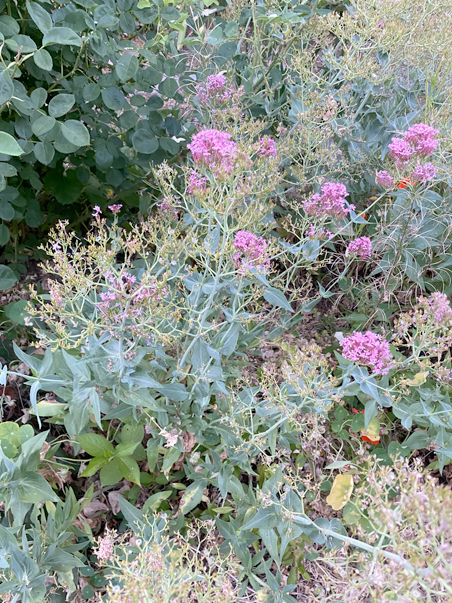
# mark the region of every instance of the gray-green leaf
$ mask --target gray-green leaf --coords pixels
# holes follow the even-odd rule
[[[0,132],[0,153],[13,156],[18,156],[23,154],[23,150],[14,138],[9,134],[5,132]]]
[[[62,93],[56,96],[50,100],[48,109],[49,111],[49,115],[55,118],[60,117],[68,113],[75,103],[75,99],[74,95]]]
[[[44,46],[51,44],[58,44],[67,45],[82,46],[82,40],[78,34],[71,29],[67,27],[55,27],[50,30],[44,34],[42,42]]]

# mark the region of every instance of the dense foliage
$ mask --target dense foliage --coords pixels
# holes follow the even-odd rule
[[[426,0],[420,8],[410,0],[289,1],[167,2],[160,0],[38,0],[24,3],[0,0],[1,65],[0,78],[0,242],[4,247],[0,286],[4,293],[4,349],[0,427],[0,593],[6,603],[110,601],[114,603],[188,601],[293,603],[299,601],[330,603],[451,602],[452,335],[451,128],[452,121],[450,4],[445,0]]]

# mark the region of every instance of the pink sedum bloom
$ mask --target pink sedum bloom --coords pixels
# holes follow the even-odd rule
[[[122,207],[122,205],[120,204],[115,204],[110,206],[109,207],[110,211],[114,214],[115,214],[119,213]]]
[[[227,173],[231,173],[234,167],[235,160],[237,156],[237,146],[235,142],[231,140],[231,134],[213,129],[202,131],[193,136],[191,144],[187,145],[191,152],[195,164],[215,169],[219,169],[223,170]]]
[[[346,187],[340,183],[326,182],[321,188],[321,194],[316,193],[308,200],[304,200],[304,209],[307,214],[321,219],[324,218],[340,219],[356,208],[352,204],[347,207],[345,198],[347,195]]]
[[[267,251],[267,243],[264,239],[246,231],[238,231],[235,236],[234,241],[234,245],[238,252],[233,257],[236,263],[236,267],[240,273],[257,268],[266,271],[269,267],[270,263]]]
[[[424,310],[425,313],[431,316],[438,324],[438,326],[443,326],[447,322],[452,321],[452,309],[448,297],[443,293],[439,292],[435,292],[428,298],[420,298],[419,303]]]
[[[414,148],[414,152],[424,157],[428,156],[437,148],[438,142],[435,138],[440,131],[432,127],[422,123],[412,125],[404,135],[404,139]]]
[[[196,86],[199,102],[204,105],[208,105],[213,100],[215,100],[223,103],[228,101],[231,97],[233,93],[232,88],[227,88],[227,79],[222,73],[217,75],[212,75],[208,76],[206,83]]]
[[[372,243],[370,238],[364,236],[351,241],[347,247],[346,255],[354,254],[358,255],[362,259],[366,259],[370,257],[372,252]]]
[[[276,142],[272,138],[268,136],[263,136],[258,142],[258,147],[257,154],[264,157],[277,157],[278,153],[277,154],[277,149]]]
[[[206,192],[206,186],[208,179],[199,175],[196,171],[192,170],[189,177],[189,181],[188,185],[187,190],[189,194],[195,194],[201,192]]]
[[[384,188],[393,188],[394,182],[392,175],[385,170],[377,172],[376,177],[376,183]]]
[[[411,180],[420,182],[424,183],[435,178],[436,174],[436,170],[432,163],[427,163],[423,165],[417,165],[411,175]]]
[[[408,163],[410,160],[414,152],[413,148],[410,145],[405,139],[397,138],[393,138],[389,146],[389,154],[391,158],[395,160],[397,166],[400,167]]]
[[[369,366],[374,373],[387,373],[390,367],[390,362],[393,357],[390,351],[389,344],[381,336],[370,331],[363,333],[354,331],[353,334],[345,336],[341,343],[343,357],[358,364],[363,364]]]

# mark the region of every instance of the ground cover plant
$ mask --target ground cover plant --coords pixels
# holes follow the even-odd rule
[[[445,0],[427,0],[419,7],[408,1],[171,2],[145,0],[0,2],[1,53],[0,210],[4,265],[0,269],[3,311],[0,437],[0,598],[11,603],[114,602],[320,603],[451,602],[452,362],[451,104],[450,91],[451,8]]]

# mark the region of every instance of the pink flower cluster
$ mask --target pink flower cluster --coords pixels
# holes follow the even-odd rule
[[[120,204],[115,204],[110,206],[109,207],[110,211],[114,214],[115,214],[119,213],[122,207],[122,205]]]
[[[276,142],[270,137],[266,135],[259,140],[257,144],[257,154],[261,156],[268,157],[277,157],[278,153],[277,154],[277,149]]]
[[[264,239],[246,231],[238,231],[235,236],[234,241],[234,245],[237,250],[233,257],[236,263],[236,267],[241,274],[247,271],[258,268],[265,271],[269,268],[270,264],[267,251],[267,243]]]
[[[385,170],[377,172],[376,177],[376,183],[383,187],[384,188],[392,188],[394,184],[394,180],[391,174],[390,174]]]
[[[408,131],[403,134],[403,138],[393,138],[389,146],[390,151],[389,154],[391,158],[395,160],[398,167],[407,164],[414,155],[421,157],[427,157],[437,148],[438,142],[434,137],[440,132],[432,127],[421,123],[410,127]]]
[[[448,297],[443,293],[439,292],[435,292],[428,298],[419,298],[419,304],[426,314],[432,317],[438,324],[438,326],[445,326],[446,322],[452,321],[452,309]]]
[[[207,106],[213,99],[220,102],[227,102],[231,97],[233,93],[232,88],[227,88],[227,78],[221,74],[208,76],[206,84],[201,84],[196,86],[197,93],[199,102]]]
[[[427,163],[423,165],[418,164],[410,176],[413,181],[418,181],[422,183],[426,183],[429,180],[433,179],[436,175],[436,170],[432,163]]]
[[[116,278],[108,269],[105,274],[105,278],[108,289],[107,291],[99,294],[102,301],[97,304],[97,307],[101,313],[115,324],[119,324],[124,320],[135,319],[142,315],[150,302],[160,300],[165,295],[165,291],[158,288],[157,284],[153,281],[146,285],[136,282],[136,277],[126,272]]]
[[[307,238],[311,239],[316,240],[330,239],[334,237],[333,233],[324,227],[316,228],[311,224],[304,234]]]
[[[206,186],[208,179],[199,175],[196,171],[192,170],[190,174],[187,190],[188,194],[194,194],[206,191]]]
[[[347,194],[346,188],[343,184],[328,182],[321,187],[321,194],[315,194],[308,200],[304,200],[304,208],[307,214],[319,218],[327,218],[340,219],[356,208],[353,204],[347,207],[345,198]]]
[[[346,254],[354,254],[358,255],[362,259],[366,259],[370,257],[372,252],[372,243],[370,237],[363,236],[351,241],[347,247]]]
[[[213,129],[209,130],[204,130],[196,134],[193,138],[191,144],[187,145],[192,154],[195,164],[201,165],[215,169],[219,169],[227,173],[231,173],[234,167],[235,160],[237,156],[237,146],[235,142],[231,140],[231,134]]]
[[[389,343],[379,335],[369,331],[362,333],[354,331],[353,334],[345,336],[341,343],[343,357],[359,364],[363,364],[369,366],[374,373],[387,373],[390,367],[389,364],[393,357],[390,351]]]

